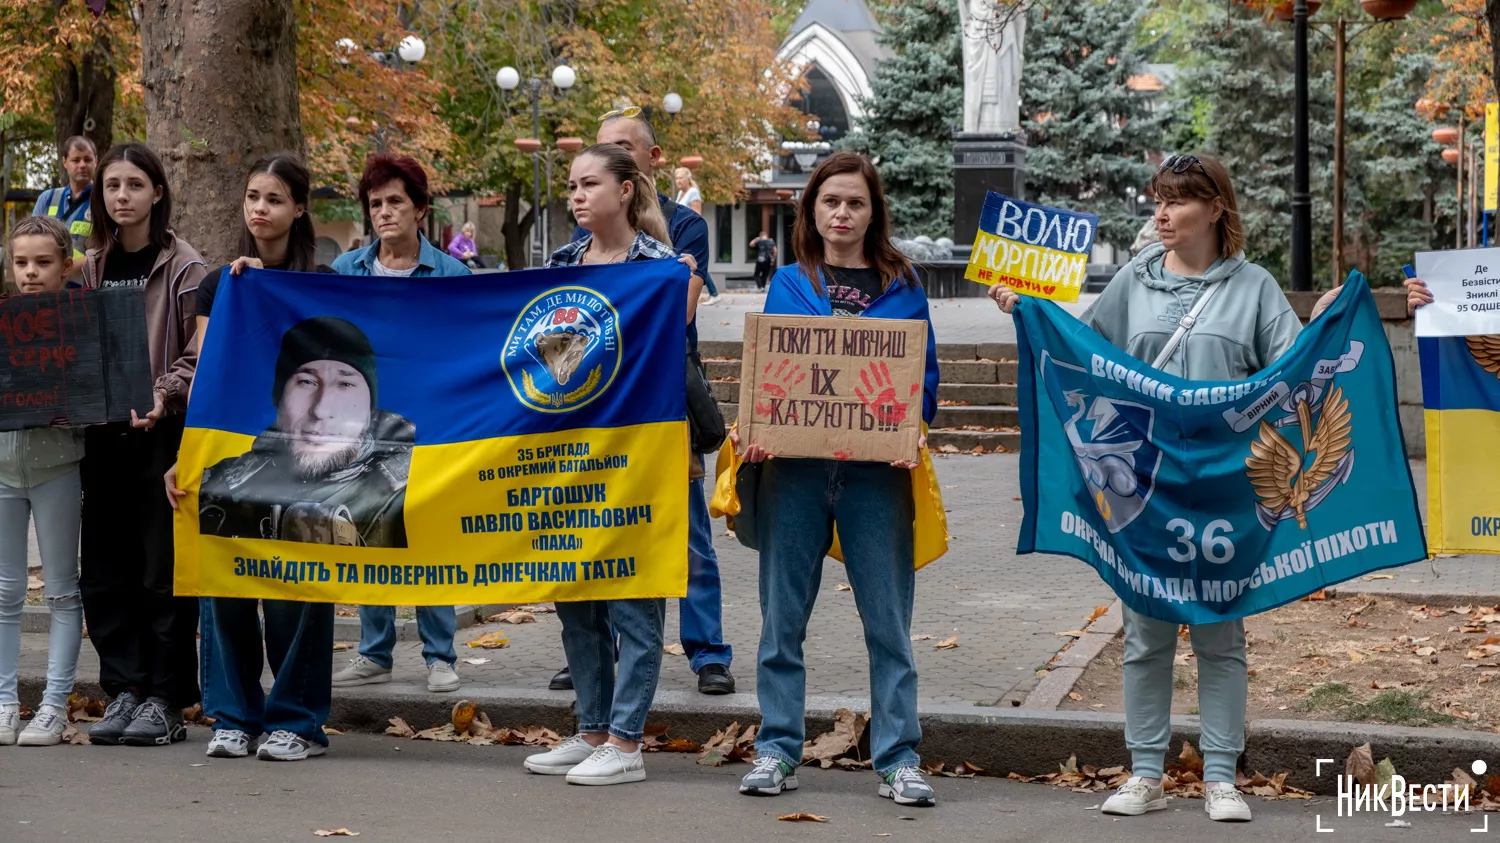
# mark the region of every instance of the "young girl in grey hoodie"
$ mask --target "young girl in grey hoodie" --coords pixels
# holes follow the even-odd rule
[[[1081,318],[1114,346],[1160,370],[1191,380],[1240,381],[1270,364],[1291,347],[1302,326],[1275,279],[1265,269],[1244,259],[1244,232],[1229,174],[1217,160],[1205,155],[1173,155],[1164,161],[1148,188],[1157,203],[1155,218],[1161,241],[1145,248],[1121,270]],[[1133,816],[1168,807],[1161,781],[1171,730],[1170,718],[1178,624],[1160,621],[1126,608],[1123,677],[1126,712],[1126,741],[1133,758],[1133,776],[1102,807],[1104,813]],[[1216,821],[1250,821],[1251,811],[1235,788],[1237,758],[1243,750],[1248,681],[1243,620],[1190,626],[1191,641],[1197,664],[1206,812]],[[1163,357],[1183,321],[1204,296],[1210,297],[1179,342]],[[1017,299],[1014,292],[996,285],[989,293],[1008,314]],[[1331,304],[1338,290],[1322,296],[1313,313],[1314,318]]]

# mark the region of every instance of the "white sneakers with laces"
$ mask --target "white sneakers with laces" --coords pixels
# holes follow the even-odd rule
[[[434,662],[428,666],[428,672],[427,687],[430,692],[449,692],[457,690],[460,686],[460,679],[454,666],[440,660]]]
[[[627,752],[617,746],[607,743],[595,748],[590,756],[567,773],[566,780],[569,784],[599,786],[642,781],[646,778],[642,754],[639,747],[633,752]]]
[[[590,757],[596,749],[580,735],[574,734],[546,752],[527,757],[523,763],[525,768],[530,772],[541,775],[566,775],[571,769]]]
[[[207,757],[222,758],[239,758],[246,757],[250,750],[251,738],[244,731],[228,729],[215,729],[205,753]]]
[[[1237,789],[1231,784],[1223,782],[1216,782],[1205,785],[1205,809],[1212,820],[1223,822],[1249,822],[1252,818],[1250,809]]]
[[[1168,803],[1162,783],[1158,781],[1154,786],[1141,777],[1133,776],[1112,795],[1106,800],[1101,809],[1102,813],[1126,816],[1137,816],[1147,812],[1165,809]]]
[[[48,746],[60,744],[68,723],[66,712],[57,706],[41,705],[27,727],[19,735],[17,742],[19,746]]]
[[[0,746],[15,745],[20,727],[19,704],[0,705]]]
[[[321,744],[311,741],[286,730],[276,730],[258,747],[257,758],[266,761],[298,761],[326,754],[326,747]]]

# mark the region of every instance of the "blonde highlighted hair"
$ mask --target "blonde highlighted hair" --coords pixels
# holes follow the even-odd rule
[[[580,151],[579,156],[590,155],[599,159],[604,165],[605,170],[615,177],[619,183],[633,182],[634,188],[631,201],[627,209],[628,221],[631,227],[646,234],[668,246],[672,245],[668,232],[666,221],[661,212],[656,189],[650,179],[642,173],[631,155],[618,145],[611,143],[597,143]]]
[[[18,220],[12,227],[7,240],[7,251],[13,251],[13,243],[18,237],[37,236],[49,238],[57,247],[62,258],[71,259],[73,255],[71,236],[67,227],[58,220],[47,216],[30,216]]]

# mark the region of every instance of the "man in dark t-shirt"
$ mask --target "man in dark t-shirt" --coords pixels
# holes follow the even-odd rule
[[[756,249],[755,279],[757,288],[764,291],[774,266],[777,249],[775,242],[769,237],[766,231],[762,230],[757,238],[751,241],[750,246]]]

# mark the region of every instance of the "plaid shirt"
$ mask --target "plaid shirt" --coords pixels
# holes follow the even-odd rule
[[[641,231],[636,236],[625,256],[625,261],[671,258],[678,256],[670,247]],[[569,243],[556,250],[545,263],[546,268],[574,266],[583,264],[584,256],[593,239],[591,234]]]

